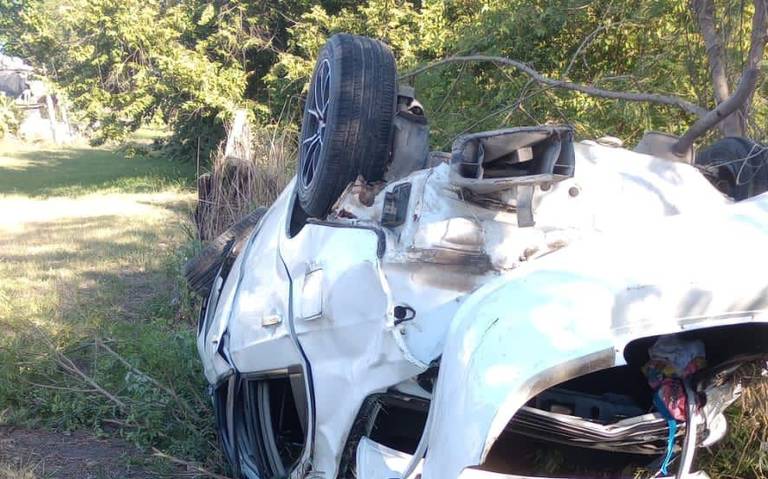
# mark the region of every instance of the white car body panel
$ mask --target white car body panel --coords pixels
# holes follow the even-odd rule
[[[412,455],[386,447],[367,438],[363,438],[360,443],[357,449],[357,459],[358,474],[357,479],[369,479],[392,478],[397,477],[408,465],[413,458]],[[420,474],[422,471],[423,459],[414,470],[414,474]]]
[[[768,255],[757,254],[768,242],[768,193],[747,202],[726,206],[702,215],[679,216],[661,221],[648,236],[645,229],[634,229],[579,243],[519,269],[511,277],[496,280],[471,295],[454,316],[441,362],[440,373],[430,415],[429,453],[424,464],[424,478],[457,477],[464,468],[482,463],[490,447],[519,407],[540,391],[569,377],[625,363],[622,354],[625,344],[640,337],[667,334],[699,328],[751,322],[768,322],[768,282],[765,277]],[[726,255],[711,254],[725,244],[738,245]],[[508,338],[524,338],[511,348]]]
[[[391,325],[388,314],[392,307],[377,255],[378,239],[376,233],[365,229],[331,227],[308,223],[295,237],[281,245],[281,252],[290,270],[294,291],[294,311],[301,311],[305,278],[322,271],[322,317],[294,318],[296,334],[312,367],[316,419],[314,468],[334,474],[345,438],[357,411],[365,398],[374,392],[383,390],[419,373],[421,369],[405,357],[395,338],[400,335]]]
[[[366,397],[410,380],[440,357],[440,369],[423,443],[430,448],[423,464],[423,479],[514,477],[467,470],[482,463],[491,446],[518,408],[542,389],[579,374],[624,363],[622,348],[636,338],[725,324],[767,321],[768,255],[759,253],[768,242],[768,194],[733,205],[692,166],[586,142],[575,146],[576,175],[534,195],[535,227],[518,228],[515,214],[492,209],[463,200],[451,185],[449,165],[442,164],[386,185],[369,207],[360,202],[353,186],[334,207],[332,224],[307,223],[293,238],[287,234],[293,197],[293,182],[278,198],[232,269],[216,302],[214,294],[198,346],[208,381],[215,385],[234,371],[244,374],[310,364],[313,426],[306,456],[316,477],[335,478],[352,420]],[[412,459],[364,439],[358,447],[359,477],[378,477],[388,467],[403,473]],[[402,227],[379,227],[385,195],[403,182],[412,184],[408,216]],[[452,259],[487,255],[490,267],[444,262],[443,253]],[[391,311],[400,304],[416,311],[414,319],[398,323]],[[725,256],[716,252],[725,245],[733,246]]]
[[[362,438],[357,450],[357,479],[370,479],[395,478],[406,468],[409,462],[413,459],[412,455],[386,447],[367,438]],[[467,468],[460,473],[457,479],[563,479],[561,478],[551,478],[539,476],[524,476],[490,472],[477,469]],[[694,473],[687,474],[680,479],[710,479],[704,471],[699,471]],[[412,473],[416,475],[423,473],[423,460],[420,460]],[[671,479],[671,477],[661,477],[658,479]]]

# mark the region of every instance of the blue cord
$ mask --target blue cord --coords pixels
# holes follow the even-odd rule
[[[669,434],[668,434],[666,454],[662,463],[660,473],[666,477],[668,474],[668,468],[673,458],[673,452],[677,427],[677,423],[664,403],[661,398],[658,391],[654,395],[654,405],[667,422]]]

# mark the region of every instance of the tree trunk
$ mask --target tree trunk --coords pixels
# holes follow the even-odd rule
[[[763,58],[768,38],[768,0],[754,0],[755,10],[752,22],[752,28],[750,40],[750,48],[746,68],[760,69],[760,64]],[[749,116],[749,108],[752,104],[753,90],[745,102],[743,108],[745,123]]]
[[[671,150],[680,157],[692,146],[694,141],[716,125],[718,125],[725,136],[746,136],[746,122],[760,72],[760,66],[768,39],[768,0],[754,0],[755,10],[752,21],[749,56],[738,86],[732,95],[723,99],[718,98],[718,104],[715,109],[700,117],[677,142]],[[727,90],[727,81],[723,82],[725,74],[723,62],[722,48],[712,22],[713,7],[710,0],[693,0],[692,4],[697,13],[702,12],[699,16],[699,21],[706,44],[713,74],[713,84],[716,96],[723,95],[723,87]],[[734,117],[738,119],[724,126],[726,121]]]
[[[692,6],[705,44],[715,101],[717,106],[730,97],[730,91],[726,71],[723,45],[716,29],[714,19],[714,5],[712,0],[692,0]],[[746,113],[743,107],[722,120],[718,126],[724,136],[744,136],[746,132]]]

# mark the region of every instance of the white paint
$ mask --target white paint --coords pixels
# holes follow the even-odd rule
[[[466,469],[457,477],[460,479],[568,479],[566,478],[549,478],[541,476],[525,476],[497,473],[473,469]],[[683,475],[681,478],[674,478],[677,479],[709,479],[709,475],[702,471],[692,473]],[[674,476],[660,476],[656,479],[673,479]]]
[[[394,478],[398,476],[399,472],[403,470],[413,458],[411,455],[389,448],[367,438],[363,438],[360,442],[357,449],[356,463],[357,469],[357,479],[379,479]],[[420,461],[414,472],[417,474],[421,472],[423,461]]]
[[[395,339],[400,334],[389,326],[393,304],[383,284],[377,252],[377,235],[369,230],[354,228],[339,228],[308,224],[293,238],[282,237],[280,250],[294,282],[294,311],[301,311],[304,300],[299,288],[313,268],[322,268],[322,292],[323,318],[315,321],[298,320],[294,322],[299,341],[312,366],[315,398],[315,410],[317,417],[313,467],[324,472],[328,478],[335,477],[347,433],[364,399],[373,393],[382,391],[419,373],[421,369],[406,358]]]
[[[300,318],[307,321],[321,318],[323,313],[323,271],[320,267],[307,273],[303,278],[300,308],[301,313]]]
[[[442,357],[439,377],[432,405],[432,427],[429,439],[429,453],[425,462],[423,478],[455,477],[465,468],[481,463],[495,440],[520,406],[536,391],[530,389],[543,372],[600,351],[616,351],[614,364],[623,364],[622,352],[626,343],[641,337],[734,323],[766,322],[768,255],[756,254],[768,240],[768,194],[751,200],[698,215],[681,215],[658,222],[649,236],[641,225],[631,230],[598,235],[517,269],[513,274],[493,281],[471,295],[454,316]]]

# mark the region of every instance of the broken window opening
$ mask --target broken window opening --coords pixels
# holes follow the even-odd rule
[[[235,403],[234,413],[235,441],[245,477],[284,477],[295,467],[302,456],[306,443],[306,417],[307,405],[302,403],[304,395],[299,391],[295,394],[295,388],[303,385],[303,378],[299,372],[295,374],[243,379]],[[269,473],[265,476],[260,475],[265,471]]]

